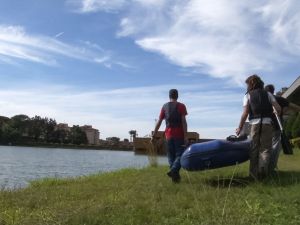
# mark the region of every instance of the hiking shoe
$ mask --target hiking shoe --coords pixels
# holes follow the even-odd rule
[[[172,178],[173,172],[171,170],[167,173],[167,177],[168,175],[171,179]]]
[[[177,183],[179,183],[181,179],[179,172],[170,171],[166,174],[172,179],[172,182]]]
[[[181,179],[180,174],[177,172],[176,174],[175,172],[172,178],[172,182],[177,183],[179,183]]]

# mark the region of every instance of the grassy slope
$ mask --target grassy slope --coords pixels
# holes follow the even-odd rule
[[[167,167],[147,168],[141,170],[127,169],[116,172],[65,180],[50,179],[34,182],[26,189],[0,192],[0,224],[106,224],[178,224],[182,225],[193,224],[219,225],[224,224],[300,224],[300,154],[298,150],[294,156],[280,156],[280,171],[278,175],[261,183],[250,182],[246,179],[248,168],[248,164],[216,170],[201,172],[190,172],[182,171],[182,182],[178,184],[172,184],[166,175]]]

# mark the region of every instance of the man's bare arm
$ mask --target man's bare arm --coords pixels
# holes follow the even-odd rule
[[[182,119],[182,123],[184,134],[184,138],[186,142],[187,140],[187,123],[185,115],[184,114],[181,118]]]
[[[160,127],[163,120],[161,119],[159,119],[156,124],[155,127],[152,137],[155,137]]]
[[[273,101],[275,102],[272,102],[272,106],[275,108],[277,115],[281,115],[281,108],[279,104],[278,105],[277,101]]]
[[[242,113],[238,128],[236,130],[236,134],[239,135],[242,129],[247,118],[249,113],[249,109],[248,105],[247,105],[243,107],[243,113]]]

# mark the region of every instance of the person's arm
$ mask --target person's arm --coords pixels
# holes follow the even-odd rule
[[[153,133],[151,137],[151,141],[153,141],[155,138],[160,127],[163,120],[164,120],[165,114],[163,107],[160,112],[159,118],[155,125],[155,127]]]
[[[236,134],[238,135],[240,134],[246,120],[249,114],[249,108],[248,103],[247,105],[243,107],[243,113],[242,113],[238,128],[236,130]]]
[[[243,99],[243,110],[240,120],[238,128],[236,130],[236,134],[239,135],[240,135],[242,129],[249,114],[249,96],[250,95],[246,94]]]
[[[155,127],[154,131],[152,135],[152,139],[156,137],[154,136],[156,136],[159,129],[163,120],[164,119],[160,118],[159,119],[156,124]]]
[[[269,101],[270,101],[273,108],[273,112],[279,116],[280,116],[282,111],[281,107],[278,103],[275,96],[269,92],[268,91],[268,95]],[[279,98],[278,101],[281,101]]]
[[[184,141],[186,145],[187,145],[189,141],[188,142],[187,130],[188,128],[186,118],[187,113],[188,115],[186,107],[184,104],[180,104],[179,106],[179,110],[181,115],[182,126],[184,135]]]
[[[279,104],[278,104],[276,100],[271,102],[273,107],[274,107],[275,111],[274,109],[274,113],[278,114],[276,115],[281,115],[281,108]]]

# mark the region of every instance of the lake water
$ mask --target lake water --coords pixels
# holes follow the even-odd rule
[[[136,155],[132,152],[124,151],[92,150],[82,150],[42,148],[20,147],[14,147],[0,146],[0,187],[5,188],[21,188],[26,186],[32,180],[49,177],[72,177],[112,171],[124,168],[141,168],[149,165],[148,157],[145,155]],[[167,164],[167,160],[166,157],[158,157],[159,164]]]

